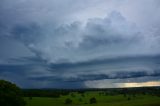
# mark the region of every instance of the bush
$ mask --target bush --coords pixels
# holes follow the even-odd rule
[[[74,97],[75,97],[74,93],[71,93],[71,96]]]
[[[65,104],[72,104],[72,100],[68,98],[65,100]]]
[[[29,100],[32,100],[32,97],[29,97]]]
[[[82,102],[82,100],[83,99],[79,98],[79,101]]]
[[[94,97],[90,99],[90,104],[98,103],[97,102],[97,101],[95,97]]]
[[[83,97],[85,97],[85,95],[83,94],[80,95]]]
[[[3,106],[25,106],[25,101],[23,99],[21,91],[16,85],[9,82],[8,81],[0,80],[0,105]]]
[[[129,98],[128,96],[127,100],[131,100],[130,96]]]

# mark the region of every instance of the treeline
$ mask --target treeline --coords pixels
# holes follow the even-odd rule
[[[62,95],[67,95],[71,92],[64,90],[53,90],[49,89],[51,90],[43,89],[23,89],[23,93],[25,97],[51,97],[56,98],[61,96]]]
[[[143,87],[141,88],[132,88],[128,89],[126,88],[119,90],[119,93],[124,94],[128,94],[132,95],[137,94],[147,95],[160,96],[160,87]]]
[[[62,95],[68,95],[72,93],[73,92],[77,92],[83,95],[84,93],[85,95],[85,92],[93,91],[97,91],[101,92],[98,94],[103,95],[114,95],[123,94],[124,96],[127,95],[132,95],[134,96],[138,94],[147,95],[147,94],[149,95],[160,96],[160,87],[143,87],[139,88],[118,88],[102,89],[94,89],[96,88],[92,89],[23,89],[23,93],[25,97],[54,97],[56,98],[61,96]]]

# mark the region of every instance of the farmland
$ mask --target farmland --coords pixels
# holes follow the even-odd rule
[[[111,90],[107,90],[103,91],[99,90],[89,91],[87,90],[82,92],[76,91],[70,91],[65,94],[55,97],[48,96],[48,97],[43,96],[35,97],[33,95],[33,90],[32,92],[32,96],[26,97],[24,97],[27,104],[26,106],[160,106],[160,102],[159,89],[158,90],[152,89],[151,90],[145,89],[144,88],[142,89],[128,90],[124,92],[124,90]],[[91,98],[95,98],[95,100],[92,104],[91,99]],[[65,101],[69,98],[70,102]],[[49,91],[50,93],[54,91]],[[149,92],[147,94],[146,90],[147,91]],[[44,91],[42,90],[43,91],[38,91],[40,92]],[[143,91],[145,92],[142,92]]]

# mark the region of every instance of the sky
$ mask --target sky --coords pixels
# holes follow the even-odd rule
[[[160,9],[160,0],[1,0],[0,3],[0,79],[8,80],[23,88],[100,88],[134,87],[146,86],[160,86]]]

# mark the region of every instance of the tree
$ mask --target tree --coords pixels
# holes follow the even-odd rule
[[[79,101],[82,102],[83,101],[82,98],[79,98]]]
[[[22,96],[22,94],[20,88],[19,88],[14,84],[13,84],[10,82],[4,80],[0,80],[0,105],[3,106],[25,106],[25,102]]]
[[[65,100],[65,104],[71,104],[72,102],[72,100],[68,98]]]
[[[130,96],[129,98],[128,96],[127,100],[131,100]]]
[[[97,102],[97,101],[95,97],[94,97],[90,99],[90,104],[98,103]]]
[[[74,93],[71,93],[71,96],[74,97],[75,97]]]

